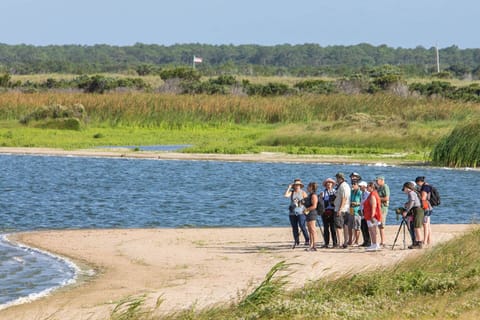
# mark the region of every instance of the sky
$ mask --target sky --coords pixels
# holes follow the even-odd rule
[[[261,0],[240,0],[234,1],[208,0],[0,0],[0,43],[11,44],[25,44],[38,46],[75,44],[82,45],[102,44],[128,46],[137,43],[165,45],[196,43],[218,45],[240,45],[245,44],[272,45],[313,43],[323,47],[335,45],[352,45],[367,43],[375,46],[384,45],[391,47],[413,48],[420,46],[427,48],[435,47],[444,48],[454,45],[460,48],[480,48],[480,18],[480,0],[474,0]]]

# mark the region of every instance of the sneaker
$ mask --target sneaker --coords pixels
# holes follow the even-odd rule
[[[366,247],[366,251],[370,251],[369,252],[373,251],[377,251],[381,249],[379,245],[377,244],[373,244],[367,248]]]
[[[291,248],[291,249],[295,249],[297,245],[298,247],[299,243],[298,242],[294,242],[294,243]]]
[[[422,249],[423,247],[423,243],[421,242],[415,242],[415,243],[409,246],[408,245],[408,249]]]
[[[325,244],[325,245],[320,246],[320,248],[327,249],[329,248],[329,245]]]

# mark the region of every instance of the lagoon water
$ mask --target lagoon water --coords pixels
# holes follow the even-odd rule
[[[168,228],[191,227],[255,227],[288,226],[288,200],[282,196],[292,179],[300,176],[304,182],[315,181],[320,182],[327,177],[333,177],[338,170],[346,173],[359,172],[365,180],[371,180],[378,174],[384,175],[391,190],[391,208],[401,206],[407,198],[400,190],[405,181],[414,180],[416,176],[423,175],[438,188],[442,197],[442,205],[434,210],[431,223],[470,223],[480,218],[479,199],[474,189],[478,184],[480,172],[473,170],[457,170],[420,167],[396,167],[381,165],[362,165],[201,161],[188,161],[123,159],[6,155],[0,157],[0,165],[3,169],[0,178],[0,234],[29,230],[95,228]],[[0,244],[0,306],[33,294],[40,294],[50,288],[63,285],[74,278],[74,267],[61,259],[32,249],[15,247],[2,240]],[[387,218],[387,224],[399,224],[392,210]]]

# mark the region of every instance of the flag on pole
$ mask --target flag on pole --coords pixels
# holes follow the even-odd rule
[[[201,57],[193,56],[193,63],[202,63],[203,61],[203,59]]]

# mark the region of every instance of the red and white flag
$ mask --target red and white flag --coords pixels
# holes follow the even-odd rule
[[[203,61],[203,59],[201,57],[193,56],[193,62],[196,63],[202,63]]]

